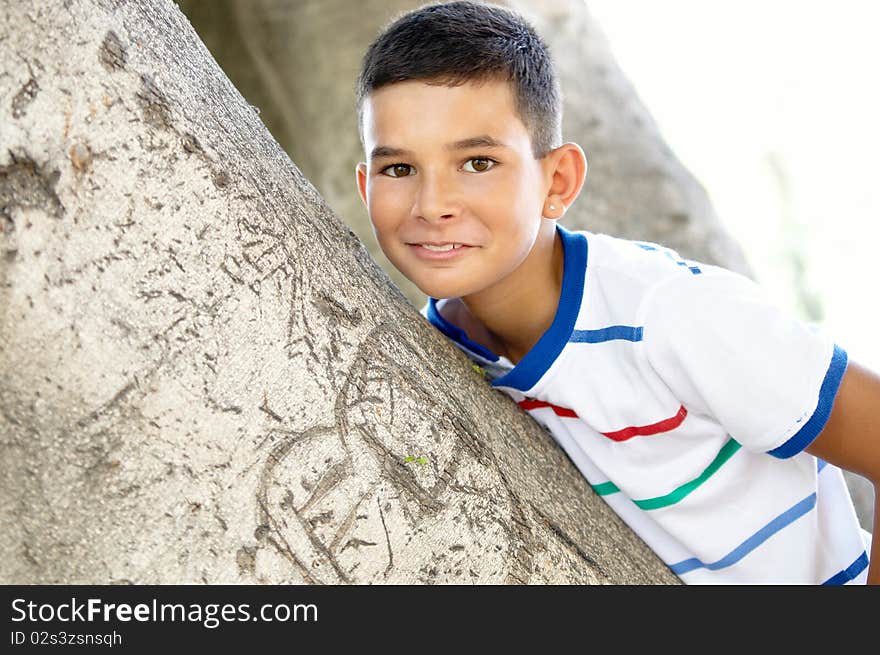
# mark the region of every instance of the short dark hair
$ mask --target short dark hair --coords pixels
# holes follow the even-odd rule
[[[356,85],[356,103],[359,134],[363,143],[363,104],[366,97],[375,90],[387,85],[408,80],[420,80],[435,84],[451,86],[494,79],[506,80],[512,85],[517,113],[530,134],[534,156],[539,159],[561,143],[561,125],[562,111],[561,94],[549,50],[532,26],[519,14],[499,6],[466,1],[424,5],[397,18],[384,29],[366,51]]]

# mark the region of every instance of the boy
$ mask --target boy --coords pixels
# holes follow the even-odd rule
[[[517,14],[493,5],[458,2],[425,6],[394,21],[367,50],[358,82],[358,121],[368,161],[357,165],[356,179],[380,245],[391,262],[430,298],[422,314],[485,370],[493,385],[513,398],[552,434],[593,487],[685,583],[880,583],[880,564],[869,568],[869,536],[860,529],[838,464],[876,481],[880,478],[880,378],[850,360],[827,336],[783,314],[766,301],[752,281],[721,268],[685,261],[661,246],[566,229],[557,223],[582,189],[588,164],[579,145],[562,142],[560,94],[547,49],[530,26]]]

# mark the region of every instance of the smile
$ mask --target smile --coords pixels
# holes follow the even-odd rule
[[[425,243],[421,244],[417,244],[422,247],[434,251],[446,251],[462,247],[462,244],[449,243],[441,245],[437,245]]]
[[[415,255],[423,259],[431,261],[445,261],[456,258],[471,249],[471,246],[459,243],[446,243],[442,244],[428,243],[411,243],[407,246],[411,248]]]

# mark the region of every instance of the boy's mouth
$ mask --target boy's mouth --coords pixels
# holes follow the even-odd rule
[[[429,250],[441,252],[460,248],[464,245],[460,243],[430,244],[432,243],[421,243],[419,244],[415,244],[420,246]]]
[[[439,243],[437,242],[416,242],[406,244],[413,249],[415,254],[421,258],[429,260],[444,260],[454,257],[471,249],[473,247],[466,244],[454,242]]]

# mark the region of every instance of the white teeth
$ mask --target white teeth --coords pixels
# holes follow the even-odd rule
[[[447,244],[440,246],[431,245],[427,244],[420,244],[425,248],[429,250],[436,251],[448,251],[454,248],[461,247],[461,244]]]

